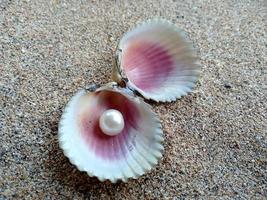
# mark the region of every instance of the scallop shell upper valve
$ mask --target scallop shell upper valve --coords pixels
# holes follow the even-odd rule
[[[113,80],[120,82],[119,78],[125,74],[123,78],[128,79],[127,86],[139,92],[143,96],[148,99],[152,99],[156,101],[172,101],[190,92],[194,86],[200,70],[200,68],[196,62],[197,60],[191,44],[177,27],[166,20],[159,19],[155,19],[143,23],[125,34],[118,45],[117,54],[117,60],[115,69],[113,73]]]
[[[59,132],[59,137],[60,145],[64,152],[71,162],[77,166],[79,170],[85,171],[91,176],[95,176],[101,180],[108,180],[115,182],[118,180],[127,181],[128,178],[136,178],[152,168],[158,161],[162,154],[163,147],[161,143],[163,140],[161,126],[159,120],[147,104],[138,98],[127,94],[120,88],[108,87],[102,87],[93,92],[82,90],[75,94],[66,107],[60,123]]]

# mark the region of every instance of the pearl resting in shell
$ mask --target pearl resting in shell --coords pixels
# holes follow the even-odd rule
[[[109,109],[105,111],[104,111],[100,117],[99,120],[99,126],[102,132],[107,135],[112,136],[118,135],[124,128],[124,118],[121,112],[117,110],[113,109]]]

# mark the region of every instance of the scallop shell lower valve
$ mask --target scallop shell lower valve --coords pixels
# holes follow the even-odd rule
[[[161,143],[163,139],[161,127],[159,120],[155,114],[151,111],[150,106],[137,97],[131,96],[125,93],[119,88],[102,87],[93,92],[89,92],[85,90],[79,91],[70,101],[67,106],[60,122],[59,135],[60,145],[66,155],[70,160],[74,164],[82,171],[86,171],[91,176],[95,176],[102,180],[110,179],[113,183],[119,180],[127,181],[128,178],[136,178],[152,168],[158,161],[162,154],[163,147]]]
[[[65,109],[59,124],[59,138],[60,146],[71,162],[81,171],[87,172],[89,176],[96,176],[100,181],[109,180],[114,183],[119,180],[126,182],[129,178],[136,178],[142,175],[156,165],[162,156],[163,146],[163,133],[161,127],[160,121],[149,105],[139,96],[157,101],[172,101],[190,92],[194,86],[200,70],[191,46],[180,30],[168,21],[156,19],[143,23],[125,34],[119,43],[112,73],[112,80],[115,81],[99,88],[94,87],[77,92],[70,100]]]

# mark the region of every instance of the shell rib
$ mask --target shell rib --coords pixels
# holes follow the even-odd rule
[[[59,136],[60,146],[63,150],[65,155],[70,159],[71,163],[77,166],[80,171],[85,171],[91,176],[96,176],[99,180],[103,181],[107,179],[113,182],[120,180],[125,182],[130,178],[137,178],[152,168],[157,162],[162,155],[163,147],[161,143],[163,140],[163,134],[159,120],[147,104],[137,97],[130,96],[118,89],[114,88],[101,88],[92,93],[85,90],[80,91],[74,95],[66,107],[61,119],[59,129]],[[110,136],[103,133],[99,127],[99,118],[104,111],[110,109],[114,109],[120,111],[123,115],[125,124],[124,128],[120,134],[114,136]]]
[[[127,85],[140,93],[147,99],[152,99],[156,101],[173,101],[191,91],[194,86],[200,70],[199,64],[196,64],[197,59],[192,49],[192,45],[185,39],[184,34],[175,26],[166,20],[158,19],[145,22],[125,34],[119,44],[117,54],[117,62],[118,68],[122,71],[118,73],[124,74],[128,80]]]

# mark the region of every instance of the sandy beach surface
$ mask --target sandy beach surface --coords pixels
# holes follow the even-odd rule
[[[255,0],[227,0],[223,1],[199,0],[187,0],[106,1],[63,1],[57,0],[51,1],[37,0],[31,1],[0,0],[0,199],[131,199],[263,199],[267,196],[266,183],[267,148],[266,123],[266,68],[267,64],[266,51],[266,2]],[[86,173],[80,172],[69,162],[59,147],[57,137],[58,123],[64,107],[72,95],[81,88],[93,83],[103,84],[109,82],[114,50],[122,35],[137,24],[156,16],[168,19],[187,32],[200,58],[202,71],[195,90],[190,94],[173,103],[162,104],[152,103],[153,109],[159,116],[162,122],[165,139],[164,144],[164,156],[153,170],[136,180],[131,180],[127,183],[100,182],[95,178],[88,177]]]

